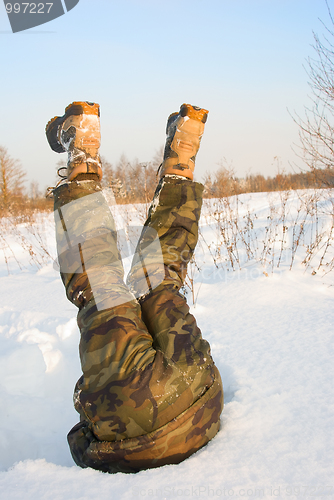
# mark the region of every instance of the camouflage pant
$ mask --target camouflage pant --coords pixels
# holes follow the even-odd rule
[[[58,187],[55,191],[55,211],[57,242],[61,275],[68,299],[79,308],[77,320],[81,334],[80,355],[83,374],[77,383],[74,395],[75,408],[80,413],[80,422],[70,432],[68,438],[73,458],[78,465],[108,472],[130,472],[171,463],[178,463],[208,442],[219,430],[219,418],[222,408],[222,387],[219,373],[212,360],[209,344],[203,339],[184,297],[179,291],[185,277],[187,265],[196,247],[203,186],[197,183],[173,177],[165,177],[159,184],[146,222],[143,229],[126,286],[123,280],[123,268],[117,245],[115,225],[99,184],[94,181],[75,181]]]

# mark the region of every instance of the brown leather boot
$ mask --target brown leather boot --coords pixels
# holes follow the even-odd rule
[[[195,158],[199,148],[201,139],[204,131],[204,125],[207,119],[208,111],[198,107],[187,104],[183,104],[178,112],[171,114],[168,119],[166,131],[167,136],[163,162],[159,169],[160,178],[167,174],[172,175],[179,175],[187,178],[193,180],[193,175],[195,164]]]
[[[88,178],[94,173],[100,181],[102,177],[101,161],[99,156],[100,138],[100,112],[99,105],[95,103],[85,102],[74,102],[66,107],[63,117],[55,117],[49,121],[46,127],[46,134],[50,147],[57,153],[68,152],[68,159],[66,179],[70,181],[74,179],[79,175]]]

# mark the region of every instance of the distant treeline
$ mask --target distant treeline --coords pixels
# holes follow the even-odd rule
[[[262,192],[292,190],[314,188],[329,188],[334,187],[334,169],[314,169],[310,172],[290,173],[278,173],[272,177],[265,177],[260,174],[251,174],[243,178],[236,177],[232,171],[226,168],[222,167],[214,173],[206,176],[204,182],[205,187],[204,196],[209,197],[222,197],[251,192]]]
[[[315,169],[311,172],[287,173],[279,173],[272,177],[265,177],[260,174],[250,174],[243,178],[236,177],[232,171],[225,167],[220,167],[215,173],[204,175],[203,183],[205,187],[204,192],[204,197],[222,197],[251,192],[261,192],[317,188],[327,188],[334,187],[334,169]],[[122,203],[145,202],[151,200],[157,184],[157,171],[160,164],[159,157],[147,164],[128,161],[124,155],[115,167],[105,160],[103,164],[104,177],[102,181],[104,185],[113,188],[114,194],[118,202]]]
[[[205,187],[204,192],[204,197],[224,197],[242,193],[275,191],[314,188],[325,188],[334,187],[334,169],[314,169],[310,172],[288,173],[279,173],[273,177],[265,177],[260,174],[251,174],[243,178],[237,178],[230,169],[222,166],[212,174],[205,175],[202,181]],[[161,162],[162,148],[149,163],[141,163],[137,160],[129,161],[123,154],[115,166],[102,157],[103,177],[102,186],[112,188],[117,202],[122,203],[143,203],[148,202],[152,199],[157,183],[157,171]],[[46,193],[41,191],[37,182],[31,182],[29,190],[25,188],[26,174],[18,161],[11,158],[8,153],[7,149],[0,146],[0,217],[21,214],[25,216],[32,211],[52,210],[53,206],[52,198],[46,198]],[[57,168],[63,167],[67,164],[63,160],[58,163]]]

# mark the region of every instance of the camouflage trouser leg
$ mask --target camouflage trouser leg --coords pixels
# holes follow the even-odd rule
[[[189,308],[183,295],[179,293],[187,272],[187,265],[192,256],[198,240],[198,223],[201,209],[203,185],[173,176],[166,176],[159,182],[137,249],[136,255],[144,255],[144,259],[135,258],[127,282],[130,288],[138,296],[142,296],[140,300],[144,322],[153,339],[153,347],[163,352],[167,359],[177,364],[183,375],[193,387],[196,379],[202,390],[208,382],[203,375],[213,363],[211,358],[209,345],[203,338],[194,318],[189,312]],[[152,229],[157,233],[160,242],[164,267],[164,276],[160,284],[154,282],[155,273],[157,269],[160,279],[160,269],[159,264],[150,253],[147,241],[152,233],[146,229]],[[143,259],[146,266],[147,274],[144,279],[140,273]],[[198,398],[198,392],[194,391],[194,398]]]
[[[201,189],[198,184],[178,179],[167,179],[159,187],[145,227],[157,230],[166,272],[160,284],[154,288],[149,285],[148,293],[138,302],[123,281],[123,267],[118,253],[114,222],[98,184],[93,181],[72,182],[55,190],[55,212],[58,250],[61,273],[68,299],[79,307],[78,324],[81,333],[80,356],[83,374],[76,386],[74,400],[81,422],[73,428],[68,437],[73,457],[77,464],[110,472],[139,470],[144,467],[152,467],[166,463],[176,463],[203,446],[218,430],[222,396],[219,375],[212,361],[208,343],[203,340],[184,299],[178,291],[184,277],[186,265],[197,242],[197,227],[200,210]],[[137,295],[141,295],[142,273],[135,258],[129,281],[130,287]],[[155,274],[154,256],[145,257],[153,283]],[[145,250],[147,234],[145,230],[137,248]],[[207,397],[216,378],[219,389]],[[170,426],[172,422],[177,422],[182,433]],[[210,401],[199,405],[198,411],[196,401]],[[195,419],[200,423],[194,432]],[[186,435],[190,443],[184,445]]]

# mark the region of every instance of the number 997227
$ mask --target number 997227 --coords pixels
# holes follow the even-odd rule
[[[6,10],[8,14],[14,13],[17,14],[21,13],[22,14],[48,14],[53,6],[53,3],[20,3],[15,3],[6,3]]]

